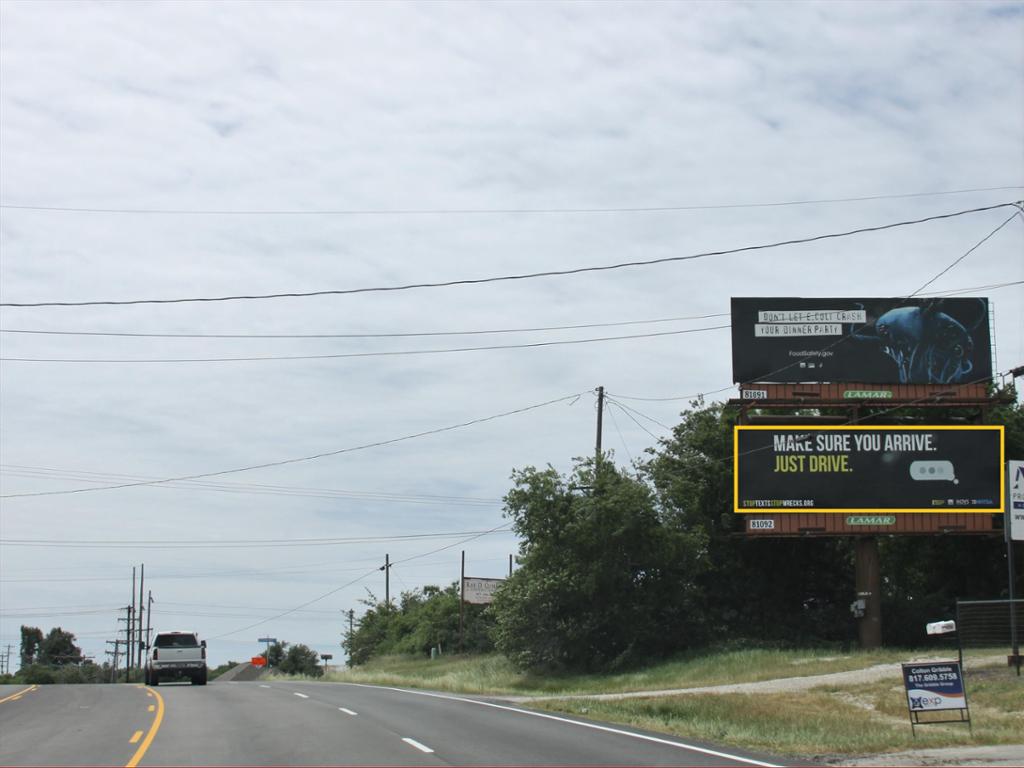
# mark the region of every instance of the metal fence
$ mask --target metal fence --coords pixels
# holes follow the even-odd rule
[[[1021,670],[1020,639],[1023,634],[1021,626],[1024,621],[1024,600],[983,600],[957,601],[956,632],[961,662],[964,649],[980,648],[1006,649],[1008,657],[1014,655],[1018,676]]]

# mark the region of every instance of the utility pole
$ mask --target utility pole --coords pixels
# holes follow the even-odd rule
[[[153,601],[151,590],[148,593],[146,615],[146,637],[145,641],[147,650],[148,650],[151,640],[150,634],[151,630],[151,613]]]
[[[386,594],[385,602],[389,609],[391,605],[390,598],[390,588],[389,583],[390,569],[391,565],[389,561],[389,554],[385,554],[385,564],[379,570],[385,571],[385,596]]]
[[[144,595],[144,563],[140,567],[140,577],[138,598],[139,602],[139,611],[137,623],[137,659],[136,668],[141,670],[143,663],[143,650],[144,646],[142,617],[145,612],[143,597]]]
[[[105,655],[113,656],[111,682],[113,683],[117,683],[117,676],[119,657],[119,652],[120,640],[116,639],[113,641],[106,641],[106,645],[114,645],[114,651],[107,650]]]
[[[9,643],[6,647],[6,650],[3,657],[3,662],[2,673],[7,675],[10,671],[10,660],[12,647]]]
[[[349,627],[348,642],[348,649],[349,653],[348,666],[351,667],[352,657],[352,640],[354,632],[354,610],[350,609],[348,612]]]
[[[117,618],[119,623],[124,622],[126,627],[125,630],[126,637],[123,642],[119,637],[115,642],[119,644],[115,648],[115,652],[118,651],[120,645],[124,645],[126,650],[125,659],[126,677],[126,681],[130,682],[130,676],[131,648],[130,644],[131,638],[132,616],[133,606],[129,605],[120,610],[125,610],[126,616],[122,618]],[[115,662],[117,657],[115,654]]]
[[[509,575],[510,579],[513,574],[513,554],[510,553],[509,558]]]
[[[127,625],[126,662],[127,681],[131,683],[134,652],[134,631],[136,612],[136,596],[135,592],[136,580],[136,567],[133,566],[132,573],[131,606]]]
[[[596,476],[598,465],[601,461],[602,449],[602,432],[603,420],[604,398],[604,387],[600,385],[597,389],[598,400],[597,403],[597,419],[596,440],[595,463],[595,487],[596,485]]]

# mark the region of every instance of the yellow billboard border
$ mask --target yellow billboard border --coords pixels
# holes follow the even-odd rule
[[[770,514],[854,514],[863,513],[870,514],[885,513],[889,514],[912,513],[951,514],[1002,514],[1005,509],[1005,425],[818,425],[800,425],[734,425],[733,454],[733,505],[735,514],[757,515]],[[738,447],[740,430],[797,430],[815,431],[828,430],[896,431],[921,430],[940,431],[959,430],[982,431],[998,430],[1000,455],[999,464],[999,508],[981,510],[974,508],[866,508],[860,507],[838,508],[785,508],[773,507],[741,508],[737,506],[739,491],[739,478],[738,473],[739,451]]]

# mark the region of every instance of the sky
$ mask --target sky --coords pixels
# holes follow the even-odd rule
[[[1024,4],[1018,2],[638,3],[4,2],[0,8],[0,303],[122,301],[319,292],[454,281],[670,258],[840,232],[1020,200],[1024,195]],[[268,635],[340,657],[348,612],[384,595],[384,558],[391,560],[391,594],[458,581],[463,550],[467,576],[501,578],[518,546],[501,503],[515,468],[552,466],[563,472],[594,451],[597,386],[609,393],[602,444],[626,467],[665,437],[694,396],[734,398],[728,317],[730,296],[906,296],[943,271],[1014,214],[1003,208],[853,237],[609,271],[433,288],[234,301],[0,308],[0,648],[17,656],[21,624],[73,631],[86,654],[102,662],[143,563],[154,628],[195,630],[209,642],[210,663],[249,659]],[[1024,364],[1024,217],[1016,217],[926,289],[988,297],[995,309],[996,371]],[[223,473],[190,481],[138,483]]]

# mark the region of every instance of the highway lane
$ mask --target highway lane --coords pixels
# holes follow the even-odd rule
[[[779,759],[576,718],[536,712],[480,698],[340,683],[214,682],[207,686],[162,685],[151,691],[138,686],[45,686],[0,705],[0,765],[134,765],[133,758],[142,766],[173,765],[380,765],[436,766],[445,765],[737,765],[781,765]]]
[[[129,765],[154,721],[156,714],[156,699],[140,686],[110,685],[70,685],[18,686],[0,685],[0,765],[26,766],[43,765]]]

